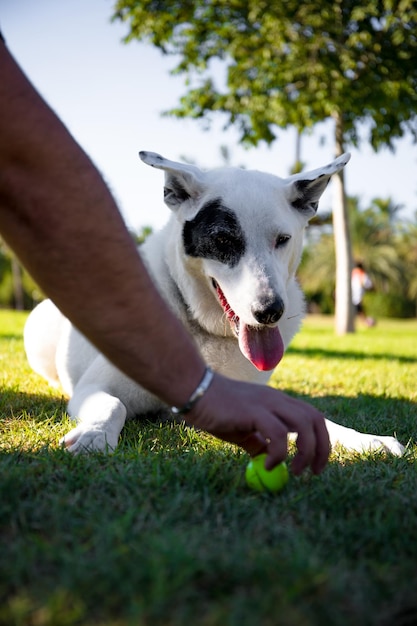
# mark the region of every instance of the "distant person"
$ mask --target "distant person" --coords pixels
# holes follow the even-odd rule
[[[297,453],[292,464],[293,473],[299,474],[310,465],[314,473],[320,473],[328,461],[329,439],[324,416],[311,405],[272,388],[229,379],[208,369],[190,336],[159,294],[148,273],[110,193],[97,169],[24,75],[8,51],[0,35],[0,233],[44,291],[83,334],[123,372],[167,404],[183,411],[187,423],[242,447],[251,455],[267,452],[267,467],[273,467],[287,457],[287,437],[289,432],[297,433]]]
[[[362,263],[357,262],[353,268],[351,277],[352,299],[356,314],[368,327],[374,326],[376,322],[374,318],[367,316],[365,310],[363,301],[365,292],[373,288],[373,284],[369,276],[366,272]]]

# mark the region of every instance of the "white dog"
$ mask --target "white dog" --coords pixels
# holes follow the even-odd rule
[[[302,250],[303,231],[309,219],[315,215],[320,197],[332,175],[344,167],[350,158],[348,154],[319,169],[282,179],[270,174],[234,168],[225,168],[204,172],[194,166],[170,161],[155,153],[141,152],[140,157],[147,164],[165,171],[165,202],[172,211],[171,218],[162,230],[151,235],[140,249],[159,291],[190,332],[207,363],[214,369],[227,376],[247,381],[266,384],[305,315],[304,300],[295,276]],[[130,380],[101,355],[61,314],[51,301],[45,300],[30,314],[25,329],[25,348],[32,368],[54,384],[60,383],[70,398],[67,411],[79,424],[62,439],[64,444],[73,454],[88,450],[114,450],[126,419],[168,409],[158,399]],[[404,449],[395,438],[364,434],[327,421],[331,442],[355,451],[385,449],[399,456]]]

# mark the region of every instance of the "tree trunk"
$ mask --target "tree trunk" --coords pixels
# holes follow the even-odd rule
[[[296,132],[295,155],[295,159],[294,164],[290,171],[290,174],[295,174],[300,173],[303,169],[304,165],[301,160],[301,144],[302,132],[296,127]]]
[[[333,176],[334,199],[333,204],[333,224],[335,244],[336,266],[335,318],[335,330],[338,335],[354,332],[354,314],[352,302],[351,288],[352,254],[350,232],[344,181],[344,169]],[[335,114],[335,146],[336,158],[344,153],[343,122],[340,114]]]

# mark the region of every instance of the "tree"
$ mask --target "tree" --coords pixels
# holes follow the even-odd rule
[[[393,286],[400,286],[403,282],[403,265],[398,251],[400,221],[396,219],[402,205],[395,204],[391,198],[384,199],[374,198],[368,207],[360,210],[358,197],[348,198],[348,203],[351,225],[353,253],[356,261],[363,262],[366,268],[372,275],[372,281],[377,291],[386,293],[396,291]]]
[[[417,317],[417,211],[413,222],[403,222],[398,237],[397,246],[402,263],[402,269],[401,284],[406,284],[406,294],[414,303],[415,316]]]
[[[393,148],[395,139],[410,131],[417,140],[417,6],[415,0],[326,0],[320,2],[291,0],[269,2],[257,0],[117,0],[113,18],[129,22],[130,29],[125,41],[136,39],[149,41],[166,54],[178,55],[180,59],[174,72],[186,74],[188,90],[171,113],[179,117],[206,119],[214,112],[222,112],[226,118],[226,126],[234,124],[239,129],[242,142],[254,145],[261,141],[274,142],[278,129],[294,125],[299,132],[329,118],[334,119],[335,157],[342,153],[349,142],[355,146],[366,129],[368,142],[376,149],[383,145]],[[352,263],[349,223],[342,172],[335,179],[335,200],[333,210],[336,259],[336,330],[340,334],[354,330],[350,293],[350,271]],[[212,70],[212,59],[224,61],[227,72],[227,86],[217,86]]]
[[[352,248],[355,260],[361,262],[371,277],[375,292],[371,295],[376,305],[384,304],[385,314],[392,315],[401,311],[410,310],[411,301],[417,302],[417,224],[401,219],[398,215],[401,206],[394,203],[391,198],[384,199],[374,198],[366,208],[361,208],[358,197],[349,197],[347,202],[350,219]],[[328,277],[334,274],[334,239],[329,226],[324,219],[322,224],[306,232],[311,242],[305,250],[299,272],[300,281],[309,300],[318,304],[321,312],[332,312],[335,283]],[[393,308],[391,301],[397,304]]]

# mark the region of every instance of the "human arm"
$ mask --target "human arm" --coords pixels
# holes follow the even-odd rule
[[[182,404],[202,375],[204,364],[179,321],[168,312],[165,302],[158,295],[138,255],[136,246],[125,225],[112,197],[99,173],[62,124],[21,72],[4,45],[0,41],[0,65],[2,72],[0,89],[0,232],[36,281],[67,317],[111,360],[117,361],[118,366],[136,380],[140,378],[145,386],[171,404]],[[166,362],[179,362],[175,372],[161,364],[159,354],[163,347],[166,351]]]
[[[126,374],[170,405],[183,405],[201,380],[206,366],[186,330],[172,314],[154,287],[111,195],[97,170],[63,125],[31,85],[0,41],[0,65],[2,72],[0,89],[0,232],[41,287],[77,328]],[[298,432],[298,453],[294,467],[297,474],[309,465],[317,472],[322,470],[327,460],[329,445],[323,416],[312,407],[269,388],[239,383],[216,375],[208,390],[186,417],[188,422],[226,440],[240,445],[252,455],[267,448],[270,467],[286,457],[288,431]]]

